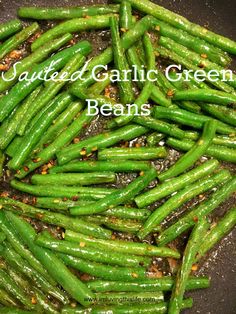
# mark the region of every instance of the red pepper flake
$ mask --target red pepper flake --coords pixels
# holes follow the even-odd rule
[[[193,271],[197,271],[198,269],[198,265],[197,264],[193,264],[191,270]]]
[[[194,218],[193,216],[193,221],[196,222],[198,222],[198,217],[196,215]]]
[[[136,143],[135,146],[137,148],[141,147],[141,144],[140,143]]]
[[[75,144],[80,142],[80,138],[78,137],[77,137],[73,139],[73,143]]]
[[[12,50],[14,51],[10,52],[9,57],[12,59],[19,59],[21,57],[22,53],[20,50]]]
[[[167,92],[167,96],[170,97],[172,97],[174,94],[175,93],[174,90],[168,90]]]
[[[33,304],[37,304],[37,300],[36,296],[33,296],[31,299],[31,303]]]
[[[144,171],[142,171],[138,174],[141,176],[144,176]]]
[[[72,201],[76,201],[80,198],[77,196],[73,196],[72,199]]]
[[[204,53],[202,54],[201,55],[202,58],[207,59],[208,58],[207,54]]]
[[[28,172],[29,171],[29,167],[25,166],[23,168],[25,172]]]
[[[80,151],[80,155],[85,156],[87,153],[85,148],[84,148]]]
[[[5,191],[1,193],[1,197],[8,197],[9,196],[9,192]]]
[[[8,69],[8,65],[6,64],[0,64],[0,71],[7,71]]]

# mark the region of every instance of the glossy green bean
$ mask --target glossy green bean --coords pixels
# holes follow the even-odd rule
[[[153,148],[143,147],[135,147],[131,148],[111,148],[102,150],[98,152],[98,160],[149,160],[161,158],[165,158],[167,155],[167,153],[164,147],[157,147]]]
[[[11,20],[4,23],[0,24],[0,40],[2,40],[8,37],[21,30],[22,28],[22,22],[17,19],[13,19],[15,20]]]
[[[129,125],[120,128],[114,131],[103,133],[92,137],[77,144],[72,145],[65,148],[60,151],[57,155],[59,165],[62,165],[70,161],[79,156],[85,151],[89,153],[95,149],[100,149],[108,147],[114,145],[122,140],[124,141],[133,139],[146,133],[147,129],[143,127],[135,125]]]
[[[62,112],[68,105],[71,101],[71,96],[65,92],[57,97],[50,104],[47,110],[41,116],[33,126],[28,133],[26,133],[12,159],[8,163],[8,167],[15,170],[19,169],[22,165],[27,159],[37,143],[41,136],[46,130],[58,114]]]
[[[83,305],[88,306],[91,302],[88,301],[88,298],[93,298],[93,294],[76,276],[71,273],[61,260],[50,251],[37,246],[34,242],[35,237],[36,233],[32,227],[22,219],[17,217],[13,213],[7,212],[6,214],[8,218],[12,223],[19,234],[25,243],[30,249],[39,261],[42,263],[49,273],[72,297]]]
[[[165,245],[170,242],[176,238],[185,231],[194,226],[195,220],[200,219],[208,215],[216,208],[227,198],[236,190],[236,178],[234,177],[229,180],[223,185],[206,200],[202,203],[193,209],[188,213],[178,220],[177,222],[161,232],[157,239],[158,245]]]
[[[82,103],[78,101],[74,101],[63,111],[48,129],[46,133],[42,136],[35,149],[37,152],[42,150],[45,145],[47,145],[55,140],[55,138],[59,136],[67,126],[71,123],[73,123],[73,121],[80,113],[83,107]]]
[[[74,232],[66,229],[65,235],[65,239],[69,241],[81,243],[85,243],[86,245],[104,250],[124,253],[138,255],[149,256],[170,257],[175,258],[179,258],[180,256],[178,252],[169,248],[162,247],[158,247],[144,243],[140,243],[130,242],[119,240],[104,240],[96,238],[92,238],[79,233]]]
[[[156,106],[153,112],[153,116],[158,119],[165,119],[169,120],[198,129],[202,129],[205,122],[211,119],[213,119],[208,116],[206,116],[202,114],[196,114],[182,109],[168,108],[159,107]],[[222,122],[217,120],[217,132],[223,134],[235,134],[235,128],[232,127]]]
[[[13,207],[11,208],[8,207],[5,209],[13,211],[18,214],[38,219],[47,223],[63,227],[64,228],[69,228],[75,231],[79,231],[89,235],[92,235],[108,239],[110,238],[112,233],[110,231],[100,227],[94,224],[85,223],[82,219],[75,219],[71,217],[58,213],[56,213],[41,209],[38,209],[30,205],[25,204],[8,198],[0,198],[0,202],[3,207],[9,205]]]
[[[5,157],[4,153],[1,151],[0,152],[0,179],[3,175],[3,169],[4,165]]]
[[[236,125],[236,115],[235,110],[227,107],[224,107],[220,105],[203,103],[201,105],[202,110],[206,112],[215,118],[223,122],[231,125],[235,127]]]
[[[105,183],[111,183],[116,181],[116,177],[115,173],[111,172],[94,172],[92,173],[81,173],[83,174],[70,173],[66,174],[66,173],[53,174],[41,175],[36,174],[32,176],[31,181],[33,184],[40,185],[74,185],[89,185]]]
[[[10,183],[13,188],[20,191],[37,196],[61,197],[76,198],[80,199],[95,200],[102,198],[116,191],[116,189],[110,188],[101,188],[81,187],[59,186],[32,185],[16,180],[12,180]]]
[[[117,17],[113,16],[114,17],[110,17],[110,26],[112,42],[113,52],[113,56],[115,68],[121,73],[121,77],[118,83],[119,93],[121,103],[128,104],[133,102],[134,96],[131,80],[125,80],[124,74],[125,73],[123,72],[128,70],[128,66],[126,58],[124,52],[124,50],[121,45],[121,41],[119,33],[119,22]]]
[[[90,289],[95,292],[138,292],[147,291],[151,292],[158,291],[171,291],[175,282],[175,278],[171,277],[163,277],[155,279],[148,279],[143,281],[135,282],[110,281],[97,280],[89,281],[87,284]],[[189,277],[186,286],[186,290],[192,290],[197,289],[208,288],[210,283],[208,278],[204,277]]]
[[[32,24],[21,31],[15,35],[14,35],[4,42],[0,47],[0,60],[10,52],[16,48],[26,40],[32,35],[39,29],[39,25],[36,23],[34,23]]]
[[[161,140],[165,138],[165,134],[157,132],[155,132],[151,133],[151,134],[147,136],[147,146],[150,147],[154,147],[158,145]]]
[[[57,152],[63,147],[71,142],[75,136],[79,134],[87,124],[88,123],[94,118],[94,116],[90,116],[86,113],[88,113],[87,109],[85,109],[78,118],[73,121],[66,130],[65,130],[48,146],[36,155],[33,161],[30,161],[26,164],[27,168],[21,168],[17,176],[17,177],[22,178],[28,174],[30,172],[44,164],[54,157]],[[95,143],[94,146],[92,147],[95,147]]]
[[[231,94],[216,90],[210,89],[191,89],[193,90],[182,91],[178,91],[174,94],[173,99],[176,100],[187,100],[200,101],[219,104],[222,105],[235,104],[236,102],[236,95]]]
[[[0,100],[0,119],[1,121],[10,114],[10,113],[24,98],[38,86],[41,84],[42,79],[47,78],[50,72],[50,70],[48,74],[48,67],[53,63],[53,71],[56,71],[62,68],[68,61],[71,57],[77,53],[81,53],[83,55],[89,53],[91,49],[91,45],[87,41],[83,41],[71,47],[57,53],[45,61],[37,65],[33,66],[32,70],[29,73],[28,78],[29,80],[19,82],[11,89],[9,93],[3,96]],[[33,74],[38,77],[33,80],[30,80]]]
[[[89,6],[66,7],[55,7],[51,8],[49,7],[46,8],[42,7],[20,7],[17,12],[18,16],[22,18],[27,18],[39,20],[67,19],[71,19],[88,16],[100,15],[119,12],[119,5],[91,5]]]
[[[148,234],[150,233],[153,227],[158,225],[172,212],[182,205],[187,201],[200,194],[211,189],[221,183],[226,181],[230,178],[230,174],[227,170],[223,170],[211,176],[200,180],[186,187],[170,198],[161,206],[156,209],[149,217],[141,229],[138,234],[139,238],[142,239]]]
[[[222,219],[218,221],[216,225],[212,227],[208,233],[204,236],[201,242],[200,246],[198,250],[197,259],[198,260],[202,257],[212,248],[223,238],[231,231],[236,224],[236,208],[231,208],[223,217]]]
[[[151,15],[180,29],[184,30],[193,35],[201,38],[225,51],[236,54],[236,44],[234,41],[210,31],[203,27],[196,24],[192,23],[185,18],[171,11],[148,0],[126,0],[135,8],[141,11]]]
[[[157,201],[167,196],[184,188],[195,181],[202,178],[202,177],[210,174],[218,167],[219,163],[217,160],[209,160],[195,168],[184,174],[183,174],[176,178],[171,179],[142,194],[135,197],[135,201],[137,205],[141,208]]]
[[[215,46],[208,43],[206,41],[199,38],[195,36],[193,36],[182,30],[176,28],[162,21],[158,20],[156,20],[156,29],[160,34],[161,35],[170,38],[180,44],[192,50],[201,55],[206,54],[208,59],[218,64],[223,66],[227,66],[231,62],[231,58],[220,49]]]
[[[0,304],[5,306],[8,307],[16,307],[20,306],[18,305],[16,300],[15,299],[11,294],[7,292],[3,289],[0,288]],[[1,308],[2,310],[2,307]]]
[[[87,30],[96,29],[101,29],[108,28],[109,26],[109,20],[112,15],[113,14],[109,14],[105,15],[100,15],[94,16],[91,18],[82,18],[72,19],[61,23],[49,30],[44,33],[32,43],[31,47],[32,51],[34,51],[41,46],[47,42],[48,42],[66,33],[76,33]]]
[[[216,158],[216,159],[228,162],[236,163],[236,149],[226,147],[218,145],[213,145],[213,144],[208,147],[208,148],[205,153],[207,157],[208,156]],[[193,147],[195,142],[188,140],[182,140],[182,141],[172,138],[168,138],[167,143],[170,146],[174,148],[179,150],[188,151]]]
[[[137,178],[126,187],[119,190],[107,196],[103,199],[93,204],[85,206],[81,206],[80,208],[76,210],[72,208],[70,209],[70,213],[73,215],[84,215],[93,214],[105,211],[105,210],[110,209],[116,206],[126,202],[130,200],[135,196],[149,184],[156,176],[156,171],[154,168],[150,168],[152,169],[146,171],[143,176],[140,176]]]
[[[90,246],[85,242],[79,244],[68,241],[63,240],[58,240],[41,234],[37,236],[35,241],[38,245],[51,250],[62,253],[81,258],[95,262],[112,265],[125,266],[131,267],[148,266],[152,259],[144,257],[139,257],[134,255],[128,254],[124,254],[117,252],[108,251],[103,248],[98,247],[96,248]]]
[[[129,162],[128,160],[124,161],[118,161],[117,159],[116,163],[112,163],[109,161],[96,161],[92,160],[90,161],[83,161],[73,162],[60,166],[56,166],[52,167],[49,171],[49,173],[80,172],[89,172],[104,171],[125,172],[135,172],[148,170],[150,167],[150,163],[145,161],[135,161]]]
[[[202,238],[206,233],[209,226],[208,222],[205,220],[199,220],[196,224],[192,231],[185,249],[183,256],[182,264],[177,274],[176,281],[172,291],[171,298],[169,303],[168,312],[171,313],[176,314],[180,313],[186,285],[188,277],[191,271],[192,266],[194,262],[195,257],[202,241]]]
[[[170,178],[174,176],[176,176],[182,173],[194,164],[205,152],[211,143],[215,135],[216,127],[216,121],[212,120],[210,120],[205,123],[202,135],[193,147],[184,155],[171,167],[167,170],[158,175],[158,180],[163,181]]]

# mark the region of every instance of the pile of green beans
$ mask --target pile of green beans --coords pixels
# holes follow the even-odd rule
[[[236,52],[236,42],[189,21],[185,18],[148,0],[114,0],[114,4],[103,4],[69,7],[19,7],[17,14],[24,22],[16,19],[0,24],[0,163],[0,313],[20,314],[31,313],[69,313],[119,314],[158,313],[177,314],[193,306],[193,300],[184,293],[190,290],[203,289],[210,287],[210,278],[195,276],[195,269],[201,266],[201,262],[236,225],[236,207],[230,205],[235,201],[236,181],[234,171],[236,160],[236,90],[235,73],[231,76],[229,66]],[[93,38],[103,36],[110,37],[104,50],[93,48]],[[205,82],[196,80],[193,71],[199,71],[206,76]],[[181,70],[167,72],[168,66],[174,63],[181,65]],[[214,70],[219,72],[219,80],[211,81],[208,75]],[[227,209],[222,217],[217,217],[219,207],[226,203]],[[88,99],[96,101],[97,107],[88,107]],[[45,28],[46,20],[55,20]],[[116,115],[118,106],[124,114]],[[78,39],[87,35],[90,41]],[[98,30],[93,37],[89,33]]]

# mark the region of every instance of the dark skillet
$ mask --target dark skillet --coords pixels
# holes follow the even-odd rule
[[[205,260],[199,272],[211,277],[211,287],[208,289],[194,292],[190,294],[194,299],[194,307],[190,310],[186,310],[185,313],[194,314],[236,314],[236,247],[235,245],[236,233],[235,229],[228,237],[223,240],[217,248],[215,248]],[[165,0],[151,0],[182,15],[197,23],[207,26],[212,30],[235,40],[236,36],[235,7],[235,1],[233,0],[177,0],[173,1]],[[102,0],[52,0],[0,0],[0,23],[16,16],[16,9],[21,6],[70,6],[92,4],[98,4],[106,2]],[[217,210],[217,215],[221,215],[231,206],[235,203],[235,199],[232,198]]]

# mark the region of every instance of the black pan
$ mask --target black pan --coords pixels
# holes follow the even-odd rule
[[[201,275],[203,274],[211,277],[211,288],[190,293],[188,294],[194,298],[194,305],[192,309],[184,311],[187,314],[236,314],[236,248],[235,244],[236,234],[236,230],[234,230],[213,250],[205,260],[199,271]],[[235,0],[181,0],[153,0],[153,1],[182,15],[197,23],[207,26],[212,30],[235,40],[236,36],[235,7]],[[0,22],[2,22],[15,17],[17,8],[21,6],[75,6],[81,4],[98,4],[107,2],[102,0],[85,0],[87,1],[78,0],[0,0]],[[217,216],[221,215],[236,202],[234,197],[223,204],[217,211]]]

